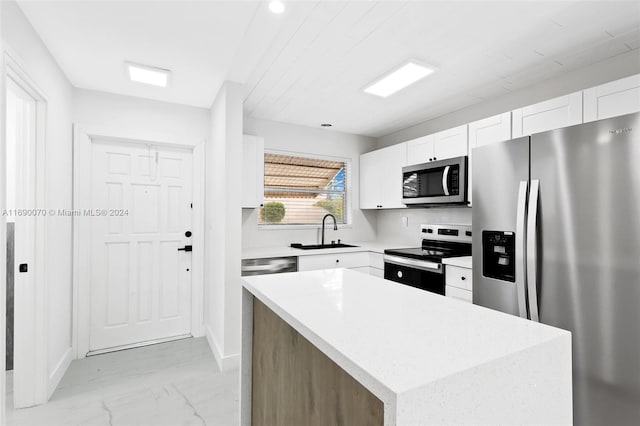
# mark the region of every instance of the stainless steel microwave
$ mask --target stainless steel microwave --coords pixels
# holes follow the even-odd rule
[[[468,156],[463,156],[404,167],[402,168],[403,176],[403,203],[407,205],[466,204],[467,200],[467,170]]]

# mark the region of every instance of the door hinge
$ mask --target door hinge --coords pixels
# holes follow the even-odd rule
[[[190,208],[193,208],[193,203],[191,203],[190,206]]]

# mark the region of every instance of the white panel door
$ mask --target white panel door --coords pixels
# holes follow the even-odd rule
[[[582,123],[582,92],[577,92],[572,94],[559,97],[512,111],[512,119],[513,125],[512,136],[515,138]]]
[[[90,297],[91,303],[90,350],[93,351],[191,334],[191,253],[177,250],[192,242],[185,233],[191,229],[192,175],[192,152],[133,144],[120,144],[103,141],[92,141],[92,159],[91,206],[95,216],[92,223]]]
[[[413,165],[425,163],[433,160],[434,154],[434,141],[433,135],[428,135],[406,142],[407,156],[407,165]]]
[[[640,75],[635,75],[629,77],[588,89],[583,92],[584,100],[584,122],[588,122],[623,115],[640,111]]]
[[[472,206],[472,186],[473,182],[472,178],[473,164],[473,149],[494,143],[511,139],[511,111],[474,122],[468,125],[469,135],[469,159],[468,182],[468,204]]]
[[[468,155],[468,133],[467,124],[439,132],[433,135],[434,153],[434,161]]]

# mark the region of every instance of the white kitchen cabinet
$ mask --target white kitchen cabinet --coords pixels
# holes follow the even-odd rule
[[[338,268],[358,268],[369,267],[369,252],[351,252],[347,253],[325,254],[299,256],[298,261],[298,271],[304,271]]]
[[[377,277],[384,278],[384,265],[383,254],[375,252],[369,252],[369,274]]]
[[[437,133],[433,135],[434,139],[434,161],[461,156],[467,155],[468,151],[468,127],[467,124],[460,126]]]
[[[472,178],[473,156],[473,149],[494,143],[511,139],[511,112],[500,114],[468,124],[469,146],[469,154],[468,187],[468,204],[472,206]]]
[[[407,164],[410,165],[418,164],[450,158],[467,155],[468,151],[468,133],[467,124],[430,135],[425,136],[406,142],[407,146]]]
[[[379,208],[380,202],[380,191],[378,183],[377,171],[381,162],[381,158],[378,151],[373,151],[361,155],[359,164],[360,168],[360,209],[374,209]]]
[[[433,161],[434,153],[434,135],[427,135],[407,142],[407,165],[411,165],[425,163],[429,161]]]
[[[406,207],[402,202],[402,167],[406,165],[406,144],[397,144],[389,147],[363,154],[360,157],[360,209],[379,209],[402,208]]]
[[[577,92],[572,94],[559,97],[532,105],[517,109],[512,111],[512,137],[515,138],[532,134],[582,123],[582,92]]]
[[[448,297],[452,297],[472,303],[472,292],[473,288],[472,275],[472,269],[450,265],[446,265],[445,275],[445,295]]]
[[[379,269],[384,269],[384,258],[383,254],[375,252],[369,252],[369,266]]]
[[[511,139],[511,112],[500,114],[474,122],[469,124],[469,144],[470,152],[474,148],[499,142]]]
[[[368,275],[375,276],[380,278],[384,278],[384,270],[378,269],[379,268],[367,267],[360,267],[356,268],[350,268],[350,269],[361,272]]]
[[[263,202],[264,192],[264,139],[260,137],[249,135],[243,135],[242,182],[242,208],[257,208],[261,206]]]
[[[472,303],[472,292],[465,290],[450,286],[446,286],[445,291],[447,297],[451,297],[457,299],[470,303]]]
[[[640,111],[640,74],[628,77],[585,90],[583,91],[584,113],[584,122],[588,122],[623,115]]]
[[[374,268],[375,267],[370,267],[369,270],[369,275],[376,276],[374,277],[384,278],[384,269]]]

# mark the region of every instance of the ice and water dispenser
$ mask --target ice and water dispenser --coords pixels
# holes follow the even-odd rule
[[[515,282],[515,233],[502,231],[482,231],[483,271],[482,276],[505,281]]]

